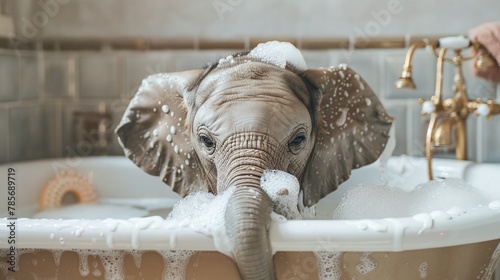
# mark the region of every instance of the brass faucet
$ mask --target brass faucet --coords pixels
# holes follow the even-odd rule
[[[494,114],[500,114],[500,104],[496,104],[493,100],[487,100],[486,102],[479,98],[475,100],[469,100],[467,93],[466,86],[462,71],[462,62],[474,58],[480,45],[476,42],[472,42],[468,39],[464,37],[449,37],[436,40],[422,40],[411,45],[407,53],[401,76],[395,84],[395,88],[404,88],[415,89],[416,87],[412,77],[412,71],[411,62],[414,53],[417,49],[431,47],[437,59],[437,66],[435,94],[427,101],[419,98],[419,102],[422,106],[422,115],[430,115],[430,121],[427,131],[425,144],[426,156],[428,164],[428,172],[429,180],[433,180],[432,167],[432,157],[433,147],[446,147],[455,144],[455,150],[456,158],[460,160],[467,160],[467,152],[466,119],[472,111],[477,116],[487,116],[489,120]],[[444,62],[452,62],[455,67],[454,83],[453,88],[453,96],[443,101],[442,92]],[[495,63],[492,57],[486,55],[478,57],[474,67],[485,67],[493,65]],[[472,47],[472,54],[469,56],[463,56],[462,51]],[[453,57],[446,56],[447,50],[453,50]]]

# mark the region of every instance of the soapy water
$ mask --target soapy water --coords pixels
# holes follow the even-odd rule
[[[428,219],[437,218],[445,216],[450,218],[466,213],[466,209],[486,204],[490,201],[482,194],[480,190],[469,185],[460,179],[451,179],[433,181],[413,187],[412,191],[407,191],[408,187],[400,188],[384,185],[380,186],[372,185],[357,185],[350,187],[332,216],[333,219],[372,219],[393,217],[393,218],[413,216],[415,220],[420,221],[425,225]],[[225,211],[225,206],[218,203],[226,204],[235,188],[230,188],[225,193],[215,196],[205,193],[196,193],[189,196],[177,204],[169,218],[180,219],[192,228],[205,234],[214,236],[214,243],[225,245],[217,248],[223,253],[231,257],[229,240],[225,239],[224,222],[223,215]],[[266,170],[261,179],[261,186],[273,201],[274,221],[279,222],[304,218],[297,206],[300,195],[300,186],[298,181],[294,176],[283,171],[271,170]],[[341,279],[341,252],[319,251],[314,252],[318,263],[318,274],[321,279]],[[371,258],[369,251],[360,255],[359,263],[355,267],[356,271],[363,275],[368,274],[378,267],[377,262]],[[422,277],[427,277],[427,269],[428,263],[424,262],[415,273]],[[432,220],[429,224],[421,229],[424,230],[432,226]]]
[[[445,216],[449,218],[465,214],[467,209],[481,205],[487,205],[491,198],[486,198],[479,189],[472,187],[460,179],[444,179],[430,182],[416,186],[410,191],[406,191],[407,187],[401,188],[385,185],[357,185],[350,187],[344,195],[339,205],[332,215],[333,219],[363,219],[366,223],[369,219],[406,217],[411,216],[416,220],[425,224],[429,219]],[[230,197],[235,189],[231,187],[217,196],[204,192],[193,193],[178,202],[166,219],[175,221],[177,227],[188,227],[196,231],[212,237],[218,251],[232,257],[230,243],[225,232],[224,213]],[[273,201],[274,221],[281,222],[303,218],[297,206],[300,195],[300,184],[294,176],[283,171],[266,170],[261,179],[261,186]],[[80,274],[84,276],[92,274],[94,276],[104,274],[106,279],[119,279],[122,274],[124,252],[113,250],[73,250],[80,254]],[[183,279],[188,259],[195,252],[189,251],[161,251],[166,268],[162,279]],[[318,264],[318,274],[321,279],[340,279],[342,271],[341,266],[342,252],[315,251]],[[370,253],[362,253],[354,269],[361,274],[369,274],[379,265],[370,257]],[[152,222],[160,222],[160,217],[128,219],[140,230],[143,224],[147,226]],[[100,257],[104,267],[102,271],[89,259],[89,255],[96,255]],[[137,267],[141,265],[141,251],[130,251]],[[427,263],[423,263],[415,273],[425,278],[427,274]],[[113,231],[119,224],[119,220],[108,220],[109,230]],[[61,250],[54,250],[53,254],[56,265],[60,264]],[[429,227],[423,227],[423,230],[432,226],[432,220]]]
[[[235,187],[231,187],[216,196],[205,192],[194,192],[176,203],[166,219],[175,221],[178,227],[188,227],[198,232],[212,237],[218,251],[232,257],[231,245],[225,231],[225,211]],[[261,179],[262,187],[269,195],[273,201],[275,212],[273,221],[285,221],[289,219],[301,219],[297,206],[299,191],[299,183],[295,177],[283,171],[266,170]],[[81,277],[105,275],[105,279],[123,279],[123,266],[125,253],[133,256],[136,267],[140,267],[142,253],[138,251],[98,250],[87,249],[83,250],[75,250],[68,249],[79,254],[79,268]],[[195,252],[191,251],[158,251],[163,258],[165,266],[163,280],[177,280],[184,279],[185,272],[189,259]],[[82,218],[93,217],[84,209],[95,207],[104,207],[96,205],[73,205],[73,207],[66,207],[71,212],[64,215],[76,215]],[[151,217],[146,219],[132,218],[127,221],[134,222],[136,230],[155,222],[159,222],[160,217]],[[120,220],[106,219],[105,221],[109,231],[114,232],[120,225]],[[61,211],[47,211],[39,213],[38,217],[51,217],[55,215],[60,218]],[[63,250],[52,250],[55,265],[59,266]],[[104,270],[100,270],[95,260],[89,262],[90,256],[98,256],[101,260]],[[132,238],[132,245],[137,242],[137,236]],[[124,215],[134,214],[129,210]],[[109,209],[109,204],[102,209]],[[83,208],[85,213],[78,213]],[[107,215],[102,213],[96,215]]]
[[[395,127],[394,123],[390,129],[389,133],[389,137],[385,147],[384,150],[379,157],[380,167],[380,178],[382,183],[384,184],[388,184],[389,180],[389,176],[388,171],[387,164],[390,158],[391,157],[396,145]]]
[[[407,186],[399,188],[387,185],[357,185],[349,187],[338,206],[332,214],[332,219],[365,219],[392,218],[413,216],[414,219],[428,225],[423,227],[423,231],[433,225],[429,219],[445,216],[449,218],[466,213],[466,209],[480,205],[486,205],[490,200],[483,195],[480,190],[469,185],[460,179],[446,179],[433,181],[413,187],[409,192]],[[212,237],[218,251],[232,257],[231,246],[225,231],[225,210],[235,187],[231,187],[217,196],[204,192],[193,193],[177,202],[166,219],[175,221],[178,227],[188,227],[196,231]],[[261,179],[261,185],[273,202],[273,221],[280,222],[304,218],[297,206],[300,198],[300,184],[294,176],[283,171],[266,170]],[[80,272],[81,276],[105,274],[106,279],[121,279],[124,251],[75,250],[80,256]],[[165,269],[163,279],[183,279],[187,263],[194,251],[160,251],[165,261]],[[318,274],[321,279],[340,279],[342,272],[341,266],[342,252],[315,251],[315,255],[318,263]],[[370,253],[362,253],[354,269],[361,274],[368,274],[377,268],[377,263],[370,257]],[[100,256],[104,268],[101,272],[94,262],[88,261],[90,255]],[[130,251],[137,267],[141,265],[141,251]],[[424,278],[427,276],[427,263],[423,263],[415,273]],[[60,264],[61,250],[54,250],[53,254],[56,265]],[[147,220],[134,218],[129,220],[137,223],[136,227]],[[109,223],[110,231],[119,225]]]
[[[225,212],[231,196],[236,188],[232,186],[216,196],[212,194],[204,192],[196,192],[189,195],[177,203],[166,219],[169,220],[174,220],[181,226],[190,228],[196,231],[212,237],[214,241],[214,244],[218,251],[232,258],[232,254],[231,243],[226,233],[225,224]],[[283,171],[273,170],[266,170],[261,178],[261,185],[273,202],[274,215],[272,216],[274,221],[286,221],[287,219],[302,219],[297,207],[298,196],[300,188],[298,181],[295,177]]]
[[[225,211],[230,198],[234,191],[235,187],[230,187],[222,193],[216,196],[210,193],[202,192],[196,192],[190,194],[176,204],[173,209],[166,218],[168,220],[174,220],[178,222],[179,226],[184,227],[188,227],[196,231],[213,237],[214,244],[218,251],[232,258],[231,244],[225,230]]]
[[[482,205],[488,204],[490,200],[483,195],[480,190],[466,183],[462,179],[454,178],[440,180],[435,180],[416,186],[410,191],[406,191],[401,188],[394,187],[386,185],[372,185],[360,184],[349,188],[342,198],[340,205],[333,211],[332,219],[368,219],[391,218],[410,217],[422,213],[433,213],[438,216],[439,211],[452,213],[457,212],[458,214],[465,209]]]

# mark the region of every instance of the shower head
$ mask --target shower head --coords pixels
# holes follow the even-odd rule
[[[395,87],[399,89],[416,89],[416,86],[412,78],[413,77],[400,77],[395,83]]]
[[[414,82],[412,77],[411,66],[407,65],[404,66],[401,76],[395,83],[395,87],[399,89],[416,89],[416,86]]]

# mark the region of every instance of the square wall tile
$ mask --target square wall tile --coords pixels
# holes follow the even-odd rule
[[[302,55],[303,55],[307,65],[309,69],[310,68],[328,67],[333,65],[333,64],[331,60],[331,55],[329,51],[302,51]]]
[[[62,144],[60,148],[63,157],[86,156],[93,155],[93,147],[91,141],[84,133],[81,125],[76,125],[77,119],[76,120],[78,114],[91,113],[99,112],[104,109],[104,105],[103,101],[100,109],[100,102],[87,102],[82,101],[78,102],[72,102],[64,104],[62,110],[62,124],[61,122],[62,130]]]
[[[436,73],[436,59],[432,53],[425,50],[417,50],[414,54],[412,62],[412,74],[416,89],[399,89],[394,86],[395,82],[400,78],[406,55],[406,51],[396,50],[384,52],[383,64],[384,82],[382,89],[384,97],[390,99],[405,99],[414,98],[412,99],[423,98],[428,99],[435,93]]]
[[[13,52],[0,52],[0,102],[5,102],[17,100],[18,93],[20,81],[19,76],[19,70],[18,59]]]
[[[173,53],[174,67],[174,71],[183,71],[195,69],[201,69],[212,63],[217,61],[221,58],[229,55],[235,53],[230,51],[225,52],[221,51],[179,51]]]
[[[406,104],[391,104],[386,102],[384,105],[389,115],[393,117],[394,119],[393,125],[395,130],[396,141],[396,145],[393,152],[393,156],[405,155],[408,154],[407,147],[407,124],[408,120],[407,115],[408,109]]]
[[[482,132],[479,139],[480,143],[480,147],[479,151],[481,154],[480,158],[482,162],[500,163],[500,124],[499,117],[497,116],[489,120],[482,118],[478,119],[479,125]]]
[[[5,163],[9,161],[8,152],[9,146],[9,124],[8,109],[6,108],[0,108],[0,160],[0,164]]]
[[[463,69],[463,73],[465,82],[467,87],[467,91],[469,99],[474,99],[481,98],[485,100],[492,99],[494,100],[496,97],[496,91],[498,84],[489,81],[478,77],[474,76],[472,67],[473,61],[469,59],[469,61],[464,62]]]
[[[50,98],[65,98],[74,97],[74,86],[75,82],[74,78],[75,66],[75,58],[69,54],[62,54],[50,53],[46,52],[42,62],[44,65],[44,96]]]
[[[38,61],[35,53],[25,53],[20,58],[20,75],[21,79],[20,94],[22,100],[31,100],[39,98],[39,89],[40,87],[38,73]]]
[[[338,63],[344,63],[354,70],[365,80],[375,93],[379,96],[381,95],[379,82],[380,78],[380,52],[371,50],[354,50],[350,52],[347,50],[342,54],[340,55]]]
[[[469,160],[476,161],[478,156],[477,151],[477,146],[478,142],[477,139],[478,123],[478,119],[472,115],[469,115],[468,119],[466,121],[467,153],[467,159]]]
[[[10,153],[10,161],[19,161],[54,157],[56,154],[56,121],[55,123],[56,114],[55,105],[27,105],[10,109],[9,139],[10,145],[9,149]]]
[[[481,98],[485,100],[491,99],[495,99],[496,95],[496,90],[497,84],[488,81],[484,79],[479,78],[473,75],[472,66],[472,60],[468,60],[463,63],[462,68],[462,72],[464,81],[466,85],[467,93],[469,99],[474,99]],[[447,62],[444,67],[443,84],[443,97],[446,98],[453,96],[453,87],[456,70],[454,66],[451,62]]]
[[[170,53],[164,52],[149,52],[145,53],[141,53],[128,56],[124,58],[125,62],[125,83],[124,96],[129,99],[133,98],[143,79],[153,74],[159,73],[172,72],[174,71],[173,61]]]
[[[79,97],[83,99],[110,99],[120,97],[119,87],[121,72],[119,66],[119,57],[112,55],[105,53],[107,54],[86,54],[81,56],[79,62]]]
[[[430,118],[429,115],[421,115],[422,106],[417,103],[419,102],[413,102],[409,101],[411,102],[408,106],[409,127],[408,128],[408,151],[409,155],[414,156],[425,156],[425,140]]]

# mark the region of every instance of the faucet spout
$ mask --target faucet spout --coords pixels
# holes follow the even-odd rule
[[[436,147],[447,147],[452,145],[453,144],[452,139],[453,129],[456,124],[456,120],[452,118],[449,118],[441,120],[435,129],[434,132],[432,136],[433,145]]]
[[[432,142],[434,147],[446,147],[455,146],[455,154],[457,159],[462,160],[467,160],[466,129],[465,119],[462,119],[457,116],[449,116],[440,121],[436,128],[434,130],[432,134]]]

